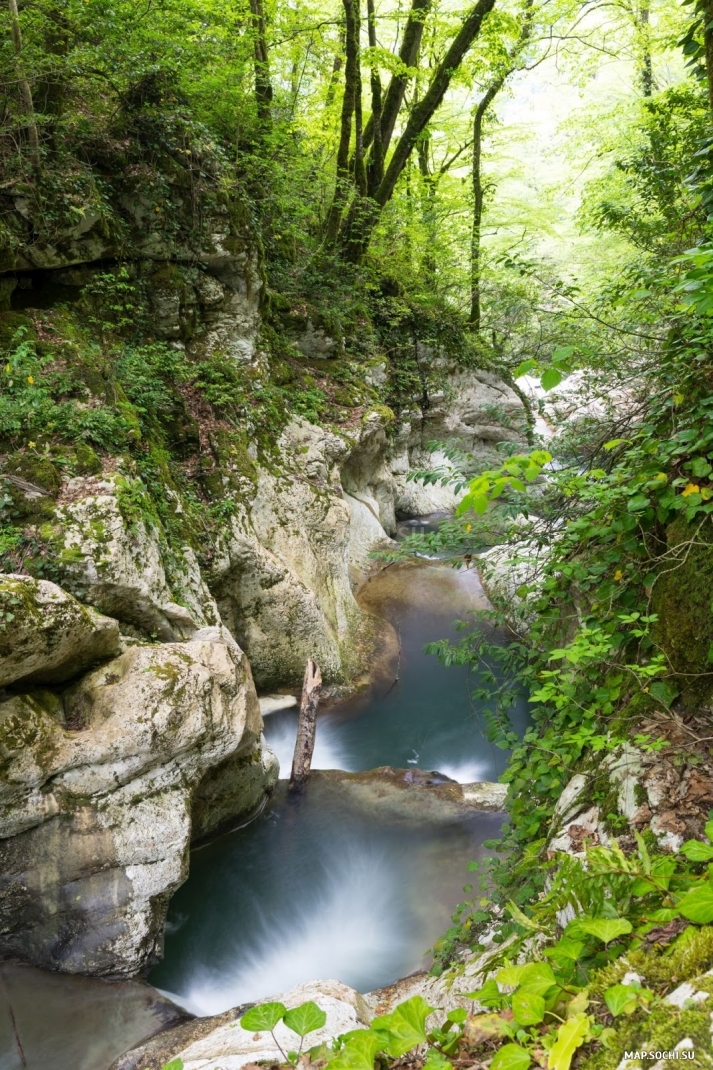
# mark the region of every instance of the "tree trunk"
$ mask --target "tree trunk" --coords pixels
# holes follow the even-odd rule
[[[454,75],[479,33],[484,19],[494,6],[497,0],[478,0],[466,18],[442,61],[437,68],[424,97],[413,108],[405,128],[397,144],[383,178],[373,197],[375,210],[353,222],[359,229],[355,233],[355,226],[347,227],[343,233],[343,244],[348,260],[357,261],[363,256],[380,212],[392,196],[397,182],[419,138],[440,105]],[[384,139],[384,149],[387,143]]]
[[[303,790],[310,775],[312,757],[315,743],[317,711],[322,682],[320,669],[310,657],[307,663],[303,683],[296,741],[289,787],[290,792],[299,792]]]
[[[372,150],[369,163],[367,182],[367,192],[370,196],[383,178],[384,157],[381,127],[382,119],[382,87],[377,65],[372,61],[370,78],[371,92],[371,112]],[[368,28],[368,36],[370,49],[376,49],[377,45],[374,0],[367,0]],[[364,143],[366,147],[366,131],[364,137]]]
[[[640,39],[638,43],[639,51],[639,61],[642,95],[646,98],[651,97],[654,89],[650,34],[650,0],[641,0],[641,4],[637,14],[636,23],[636,30]]]
[[[337,239],[343,211],[349,193],[351,174],[349,163],[349,154],[352,126],[352,119],[355,110],[357,85],[360,93],[360,73],[358,63],[358,25],[354,0],[343,0],[346,32],[345,47],[345,82],[341,116],[340,137],[337,155],[335,189],[326,224],[326,242],[332,245]]]
[[[273,97],[273,92],[270,75],[269,56],[263,0],[250,0],[252,23],[255,82],[255,96],[257,107],[258,119],[269,128],[271,124],[271,108]]]
[[[471,298],[470,323],[475,332],[479,331],[481,322],[481,237],[484,195],[482,176],[482,138],[484,118],[488,108],[506,80],[502,77],[490,86],[476,108],[474,116],[473,129],[472,181],[473,195],[473,217],[471,233],[471,251],[470,280]]]
[[[399,52],[399,60],[406,67],[413,68],[417,62],[425,22],[433,0],[413,0],[412,5]],[[381,133],[382,155],[385,156],[389,147],[398,115],[402,106],[406,89],[411,76],[405,72],[392,77],[384,100],[381,115]],[[364,132],[364,143],[367,148],[374,140],[374,118],[372,114]],[[375,182],[374,189],[381,183],[382,176]]]
[[[38,170],[40,166],[40,151],[39,136],[30,84],[27,78],[22,60],[22,40],[17,0],[8,0],[16,71],[24,112],[24,117],[30,149],[29,157],[33,167]]]

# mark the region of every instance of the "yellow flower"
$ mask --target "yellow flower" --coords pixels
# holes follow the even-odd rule
[[[31,442],[28,442],[28,448],[30,449],[34,449],[36,445],[37,444],[33,441],[29,441]]]
[[[472,529],[472,524],[468,523],[470,524],[466,524],[465,529],[465,531],[469,533]]]
[[[33,385],[34,385],[34,380],[33,376],[29,375],[28,377],[27,375],[27,380],[28,384]]]
[[[10,374],[12,369],[11,370],[11,366],[8,362],[8,364],[6,364],[5,369],[6,374]]]
[[[618,569],[617,569],[614,574],[614,580],[618,582],[619,581],[623,578],[623,574],[622,570]]]
[[[685,497],[695,493],[700,493],[700,489],[698,485],[690,483],[686,485],[686,486],[682,492],[682,496]]]

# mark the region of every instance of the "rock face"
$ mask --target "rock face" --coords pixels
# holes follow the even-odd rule
[[[253,1035],[240,1027],[239,1020],[248,1007],[237,1007],[215,1017],[201,1018],[179,1026],[124,1055],[113,1064],[110,1070],[160,1070],[170,1060],[181,1059],[185,1070],[237,1070],[249,1064],[262,1063],[266,1065],[283,1060],[283,1056],[269,1033]],[[327,1021],[322,1029],[309,1034],[308,1042],[310,1047],[331,1041],[335,1037],[355,1029],[369,1026],[372,1016],[365,1000],[358,992],[337,981],[327,980],[307,983],[271,998],[280,1001],[289,1009],[312,1000],[327,1014]],[[292,1047],[294,1036],[281,1022],[275,1029],[275,1038],[285,1051]]]
[[[277,768],[267,760],[261,746],[261,718],[247,660],[229,635],[212,628],[190,642],[149,646],[132,646],[59,694],[39,691],[13,696],[0,703],[0,750],[3,772],[0,794],[0,953],[69,972],[130,975],[150,964],[160,947],[169,896],[187,876],[192,804],[198,808],[200,834],[210,832],[214,823],[252,811],[277,777]],[[234,773],[246,767],[250,774],[233,779],[232,790],[213,814],[204,815],[205,800],[215,788],[209,774],[232,760]]]
[[[668,740],[668,746],[661,752],[647,753],[630,744],[622,744],[601,761],[592,774],[578,773],[568,783],[558,801],[553,819],[548,847],[550,854],[561,852],[580,854],[586,842],[592,845],[609,842],[612,835],[622,839],[621,828],[611,829],[607,819],[612,813],[626,819],[630,830],[641,833],[650,829],[663,850],[677,852],[686,839],[703,837],[707,812],[713,807],[713,780],[690,752],[690,740],[675,721],[668,719],[656,725],[655,735]],[[592,788],[596,781],[599,796],[603,790],[605,776],[610,789],[603,804],[592,799]],[[643,723],[640,732],[652,731],[652,726]]]
[[[25,576],[3,575],[0,579],[0,688],[31,676],[33,683],[55,683],[77,675],[93,663],[119,653],[119,629],[116,622],[84,606],[54,583]]]

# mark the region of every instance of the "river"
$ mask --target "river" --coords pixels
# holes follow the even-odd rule
[[[193,1013],[208,1014],[280,991],[312,978],[336,978],[365,992],[429,964],[428,949],[444,929],[469,877],[466,863],[488,854],[483,842],[497,837],[502,815],[480,813],[452,816],[394,813],[374,799],[371,805],[338,779],[316,773],[303,798],[290,798],[283,780],[258,819],[192,852],[190,876],[170,905],[164,958],[149,980]],[[386,619],[393,626],[391,656],[376,663],[371,687],[351,699],[324,707],[318,721],[314,768],[359,771],[382,766],[434,770],[462,782],[498,779],[507,755],[487,741],[481,708],[470,697],[479,680],[465,667],[445,667],[423,651],[425,642],[457,634],[452,624],[487,604],[476,572],[454,570],[439,562],[383,568],[359,592],[362,608]],[[0,1070],[22,1070],[8,1009],[14,1007],[28,1070],[104,1070],[113,1059],[170,1020],[171,1011],[148,985],[110,985],[98,980],[59,977],[24,968],[6,967],[0,1025]],[[296,727],[296,711],[287,709],[266,716],[265,735],[280,757],[282,777],[288,777]],[[514,717],[522,728],[526,715],[524,702]],[[41,1017],[31,1012],[39,998],[44,1008]]]

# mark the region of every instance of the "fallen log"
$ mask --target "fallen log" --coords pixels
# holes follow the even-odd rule
[[[298,727],[289,787],[290,792],[299,792],[304,789],[310,774],[316,734],[317,709],[322,685],[321,673],[317,664],[310,658],[307,662],[303,684],[298,722]]]

